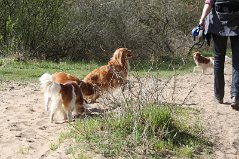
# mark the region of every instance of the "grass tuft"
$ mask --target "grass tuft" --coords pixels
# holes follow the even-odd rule
[[[50,144],[50,149],[53,151],[57,150],[62,143],[69,137],[69,134],[67,133],[60,133],[60,134],[57,141]]]
[[[210,145],[209,141],[202,136],[202,130],[198,127],[188,127],[187,123],[176,120],[180,114],[176,115],[172,112],[172,108],[168,106],[162,106],[151,104],[146,107],[136,111],[135,109],[130,108],[126,111],[120,114],[113,114],[109,115],[105,118],[87,118],[84,120],[78,120],[72,127],[71,136],[79,143],[85,142],[89,143],[91,148],[95,147],[94,151],[102,154],[106,157],[113,158],[117,156],[139,158],[157,158],[173,156],[186,157],[192,158],[199,154],[199,152],[203,152],[207,150]],[[175,109],[181,109],[180,112],[184,108],[174,108]]]

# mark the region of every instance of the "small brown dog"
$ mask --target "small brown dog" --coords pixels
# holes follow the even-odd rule
[[[212,68],[214,64],[214,58],[212,57],[206,57],[202,56],[199,52],[194,52],[192,55],[196,65],[194,68],[193,72],[197,71],[196,70],[196,68],[202,68],[202,73],[204,73],[207,68]]]
[[[126,48],[119,48],[114,52],[113,56],[107,65],[102,66],[99,68],[97,68],[88,74],[83,80],[85,83],[89,83],[93,85],[97,86],[96,92],[92,99],[91,98],[92,102],[95,102],[97,98],[101,95],[103,91],[108,91],[118,87],[123,86],[126,84],[129,70],[129,61],[128,61],[132,56],[132,51]]]

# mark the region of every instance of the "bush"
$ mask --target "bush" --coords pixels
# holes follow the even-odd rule
[[[28,0],[20,0],[16,1],[2,0],[0,3],[0,53],[5,56],[19,52],[23,52],[24,57],[44,59],[50,59],[58,61],[62,59],[79,60],[86,60],[105,61],[109,59],[116,48],[121,47],[127,47],[132,49],[138,54],[140,59],[149,59],[150,55],[158,57],[166,56],[185,55],[191,43],[190,29],[196,24],[202,9],[203,1],[196,2],[188,0],[181,1],[177,0],[148,1],[136,0],[129,1],[123,0],[116,1],[110,0],[70,0],[66,1],[62,0],[38,0],[34,1]]]

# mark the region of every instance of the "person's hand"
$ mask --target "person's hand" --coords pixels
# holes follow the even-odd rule
[[[204,26],[205,24],[205,20],[204,19],[200,19],[199,22],[199,24]]]

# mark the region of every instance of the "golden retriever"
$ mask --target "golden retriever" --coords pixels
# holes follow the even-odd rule
[[[123,86],[126,84],[129,70],[129,61],[128,61],[133,55],[132,56],[132,51],[126,48],[119,48],[114,52],[113,56],[107,65],[102,66],[99,68],[97,68],[88,74],[83,80],[85,83],[89,83],[95,86],[96,88],[96,92],[94,96],[92,96],[91,101],[96,103],[96,99],[99,98],[103,91],[108,91],[118,87]]]

